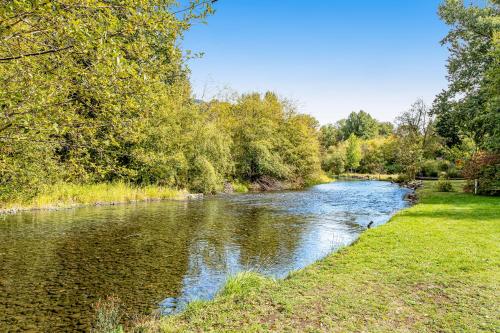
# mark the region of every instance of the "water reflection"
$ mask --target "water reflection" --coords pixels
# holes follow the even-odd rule
[[[181,309],[190,299],[211,298],[230,273],[252,269],[271,276],[282,277],[292,270],[304,267],[334,250],[352,242],[371,220],[376,224],[384,223],[390,215],[406,205],[402,199],[405,190],[385,182],[338,182],[314,187],[306,191],[221,196],[195,202],[166,202],[20,214],[6,217],[0,224],[0,331],[46,330],[88,330],[93,313],[92,306],[99,298],[109,295],[119,295],[131,313],[147,313],[159,307],[166,313]]]

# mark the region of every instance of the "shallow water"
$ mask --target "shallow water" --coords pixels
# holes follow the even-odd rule
[[[354,241],[371,220],[376,225],[385,223],[393,213],[407,205],[403,198],[407,190],[386,182],[368,181],[352,181],[319,185],[303,191],[298,191],[218,196],[199,201],[177,202],[173,201],[102,207],[92,207],[52,212],[35,212],[4,216],[0,222],[0,331],[88,331],[94,314],[92,306],[98,299],[114,294],[120,298],[131,315],[160,310],[164,313],[178,311],[190,300],[212,298],[229,275],[245,270],[252,270],[276,277],[283,277],[292,270],[303,268],[333,251]]]

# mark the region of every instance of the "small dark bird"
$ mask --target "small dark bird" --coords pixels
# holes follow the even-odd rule
[[[374,222],[372,221],[371,220],[367,226],[368,229],[370,229]]]

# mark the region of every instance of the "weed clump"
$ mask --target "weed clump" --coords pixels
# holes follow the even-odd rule
[[[99,300],[94,306],[95,310],[95,315],[94,324],[91,333],[120,333],[124,332],[123,328],[120,324],[121,319],[122,315],[121,302],[119,298],[112,296],[110,296],[103,300]]]

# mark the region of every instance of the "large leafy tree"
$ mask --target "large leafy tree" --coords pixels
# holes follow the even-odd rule
[[[351,112],[343,125],[341,129],[344,137],[344,139],[349,138],[351,134],[353,134],[360,138],[369,139],[375,137],[378,133],[378,124],[377,120],[373,118],[370,114],[362,110],[358,112]]]
[[[53,177],[68,181],[99,181],[120,178],[139,180],[144,164],[133,162],[139,158],[138,147],[151,150],[156,148],[147,145],[144,136],[151,131],[147,127],[156,122],[148,120],[162,112],[170,122],[162,120],[161,125],[170,124],[170,133],[175,133],[180,121],[175,118],[183,108],[190,108],[190,88],[182,50],[178,46],[178,41],[194,19],[202,19],[212,11],[209,1],[191,0],[181,12],[173,0],[50,0],[1,1],[0,17],[0,185],[16,188],[37,189],[37,178],[42,184]]]
[[[339,132],[340,132],[338,128],[334,125],[332,124],[327,124],[320,127],[320,135],[319,137],[321,146],[324,151],[325,151],[330,147],[336,144],[338,140]]]
[[[359,140],[356,136],[355,134],[351,134],[348,139],[347,141],[346,150],[346,166],[351,172],[359,167],[362,156],[361,146],[360,145]]]
[[[449,146],[460,143],[463,137],[471,137],[482,147],[493,150],[500,150],[500,101],[499,97],[500,65],[500,17],[500,7],[498,1],[492,1],[483,6],[465,6],[462,0],[446,0],[439,8],[439,14],[443,21],[452,27],[441,43],[448,46],[450,54],[447,65],[449,86],[437,96],[432,110],[437,116],[437,130],[441,136],[445,137]]]

